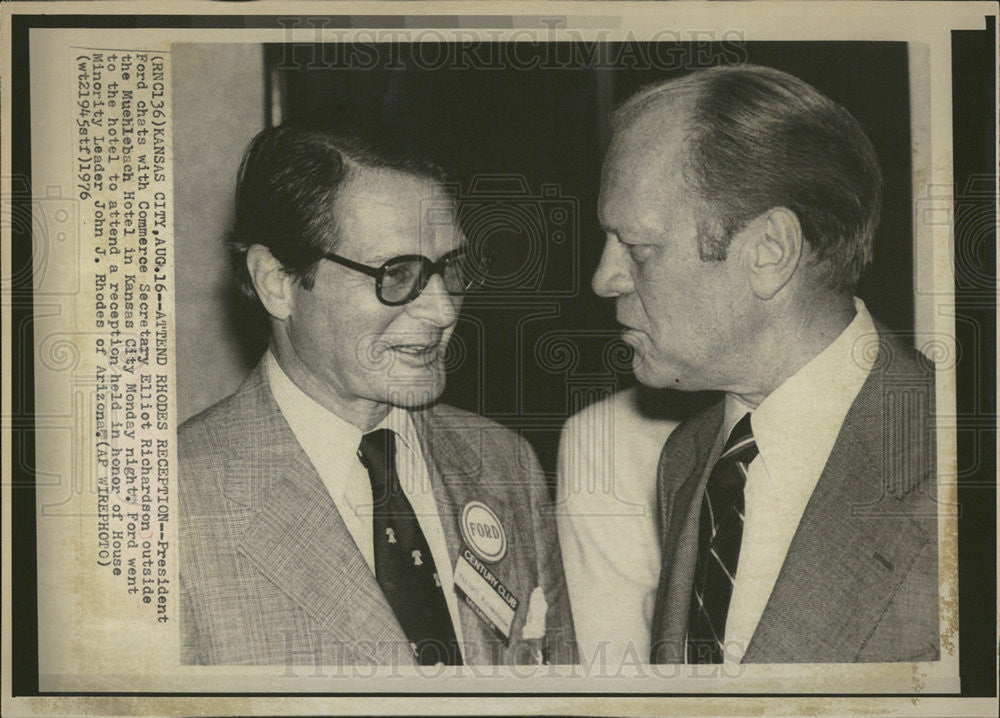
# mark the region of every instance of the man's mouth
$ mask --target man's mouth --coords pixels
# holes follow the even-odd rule
[[[393,345],[388,348],[405,359],[404,361],[423,364],[428,363],[437,358],[443,347],[441,342],[415,344],[411,343]]]
[[[621,339],[636,352],[640,352],[644,344],[645,333],[641,330],[635,328],[628,325],[622,325]]]

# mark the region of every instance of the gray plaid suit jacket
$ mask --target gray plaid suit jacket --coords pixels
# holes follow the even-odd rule
[[[295,438],[273,398],[262,367],[256,367],[236,393],[184,423],[179,430],[179,536],[182,663],[193,664],[410,664],[412,659],[408,641],[319,476]],[[550,501],[540,468],[527,442],[494,422],[450,407],[438,406],[413,414],[453,562],[461,548],[460,513],[467,501],[481,500],[497,513],[509,537],[507,555],[490,568],[519,600],[508,647],[461,600],[460,606],[465,664],[532,663],[542,647],[553,664],[577,662],[569,605],[554,522],[543,510]],[[522,636],[532,590],[540,586],[548,604],[545,640]]]
[[[879,327],[879,350],[873,368],[847,415],[830,456],[804,512],[765,610],[744,654],[743,663],[927,661],[939,658],[936,481],[933,369],[927,359]],[[682,662],[698,540],[700,505],[708,475],[722,447],[723,401],[683,423],[667,438],[657,471],[663,559],[652,630],[653,662]]]

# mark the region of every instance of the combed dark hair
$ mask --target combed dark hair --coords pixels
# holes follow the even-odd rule
[[[881,172],[874,148],[852,115],[804,81],[773,68],[745,65],[702,70],[641,89],[619,108],[612,122],[616,133],[624,129],[640,115],[672,102],[684,103],[688,123],[684,170],[689,192],[705,206],[699,222],[699,256],[704,260],[725,260],[732,237],[753,218],[774,207],[782,206],[794,211],[817,261],[826,265],[826,284],[837,291],[851,292],[872,255],[872,242],[881,209]]]
[[[338,191],[357,168],[390,169],[445,184],[448,178],[438,166],[402,153],[384,144],[354,136],[340,136],[293,126],[282,126],[263,130],[251,141],[238,171],[234,223],[226,239],[232,267],[241,292],[253,301],[258,302],[246,263],[247,250],[254,244],[263,245],[307,290],[313,286],[317,262],[322,254],[333,250],[339,242],[335,202]]]

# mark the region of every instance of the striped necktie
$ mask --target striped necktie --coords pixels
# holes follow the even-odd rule
[[[689,613],[686,651],[688,663],[723,663],[726,620],[737,569],[744,522],[744,492],[748,464],[759,454],[751,429],[749,412],[733,428],[722,454],[711,471],[702,503],[699,527],[699,549]]]

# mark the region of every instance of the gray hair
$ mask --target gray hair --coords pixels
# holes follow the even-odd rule
[[[615,134],[627,129],[638,117],[670,105],[683,107],[687,133],[684,168],[689,191],[706,209],[699,221],[699,256],[706,261],[724,261],[733,236],[755,217],[774,207],[783,206],[795,212],[816,262],[824,265],[825,283],[839,292],[852,292],[872,255],[872,243],[881,208],[881,172],[875,150],[852,114],[803,81],[773,68],[747,65],[702,70],[642,88],[622,104],[612,119]]]

